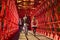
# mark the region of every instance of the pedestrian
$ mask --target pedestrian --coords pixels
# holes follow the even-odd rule
[[[23,25],[21,17],[19,20],[19,27],[21,33],[23,29]]]
[[[24,17],[23,16],[24,25],[23,30],[24,28],[25,35],[28,35],[28,18],[26,13]]]
[[[33,34],[36,35],[36,31],[38,23],[38,22],[36,18],[36,17],[35,15],[32,19],[31,24],[32,29],[33,27]]]

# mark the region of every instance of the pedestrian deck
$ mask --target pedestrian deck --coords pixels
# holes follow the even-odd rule
[[[36,33],[36,36],[33,35],[32,31],[30,31],[29,30],[28,35],[24,35],[26,34],[23,32],[21,32],[18,40],[53,40],[51,39],[46,37],[40,34]]]

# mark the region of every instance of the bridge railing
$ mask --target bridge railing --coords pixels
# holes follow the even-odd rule
[[[45,30],[43,30],[39,28],[38,27],[37,32],[42,35],[52,39],[55,40],[60,40],[60,32],[51,31]]]

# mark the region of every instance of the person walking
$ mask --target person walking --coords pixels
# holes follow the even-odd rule
[[[25,34],[26,35],[28,35],[28,19],[26,13],[25,16],[23,18],[24,24],[24,28],[23,26]]]
[[[23,23],[21,17],[19,20],[19,27],[21,33],[23,29]]]
[[[31,24],[32,29],[33,27],[33,31],[34,37],[36,35],[36,31],[38,23],[37,18],[36,20],[36,16],[35,15],[32,19]]]

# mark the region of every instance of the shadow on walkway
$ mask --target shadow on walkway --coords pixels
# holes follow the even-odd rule
[[[20,30],[19,30],[14,34],[13,35],[10,39],[9,37],[9,40],[18,40],[20,35]]]

